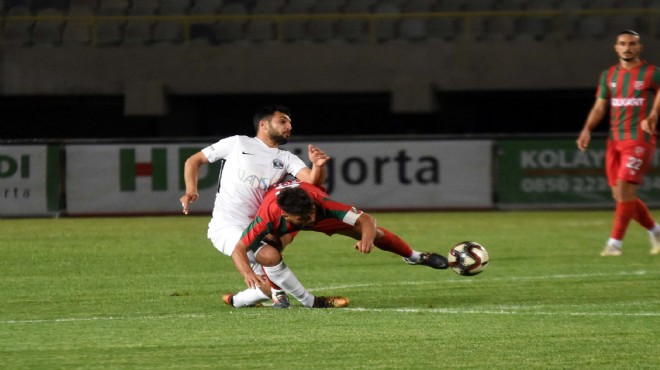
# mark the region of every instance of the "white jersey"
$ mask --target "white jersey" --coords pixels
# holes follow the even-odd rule
[[[266,192],[270,185],[280,182],[289,174],[296,176],[301,169],[307,167],[301,159],[290,152],[275,148],[271,148],[258,138],[245,136],[233,136],[221,140],[214,144],[203,149],[202,152],[210,162],[225,160],[220,173],[219,187],[215,201],[212,219],[209,224],[209,236],[216,230],[229,226],[236,226],[247,227],[254,218]]]

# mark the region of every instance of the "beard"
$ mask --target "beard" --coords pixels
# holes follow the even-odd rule
[[[287,143],[288,143],[288,137],[278,134],[272,134],[271,133],[270,138],[279,145],[283,145]]]
[[[268,134],[269,138],[279,145],[283,145],[287,143],[288,143],[289,138],[289,134],[284,135],[277,132],[271,127],[269,127],[268,132]]]

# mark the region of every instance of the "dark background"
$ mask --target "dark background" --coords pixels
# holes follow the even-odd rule
[[[295,136],[416,135],[482,135],[556,133],[578,133],[594,100],[594,89],[585,90],[456,92],[436,94],[437,111],[431,114],[391,114],[389,94],[325,94],[168,96],[169,114],[164,116],[124,116],[124,96],[0,96],[2,119],[0,126],[0,139],[14,139],[149,138],[222,137],[237,134],[253,135],[252,116],[258,107],[271,104],[282,104],[291,108]],[[600,130],[605,129],[606,124],[601,124]]]

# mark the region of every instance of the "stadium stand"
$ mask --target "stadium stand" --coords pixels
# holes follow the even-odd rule
[[[71,7],[68,14],[74,17],[78,17],[81,19],[71,20],[67,21],[64,27],[62,38],[62,45],[67,47],[88,46],[92,44],[92,22],[89,20],[94,13],[95,6],[80,4]]]
[[[308,25],[308,32],[311,39],[316,42],[325,42],[332,41],[335,36],[335,30],[337,19],[331,18],[314,18],[309,20]],[[341,13],[344,0],[328,0],[324,1],[318,1],[311,7],[311,14],[318,16],[323,15],[330,17],[330,15]]]
[[[95,0],[69,0],[69,9],[80,8],[88,8],[92,10],[94,12],[98,9],[99,5],[99,1]]]
[[[245,30],[247,22],[243,19],[239,19],[233,20],[229,20],[222,22],[218,22],[213,25],[212,29],[214,33],[214,39],[221,43],[229,43],[241,41],[245,39]],[[220,14],[230,16],[243,16],[248,14],[248,9],[243,3],[229,3],[224,5],[220,9]]]
[[[509,41],[513,39],[517,32],[517,23],[519,23],[519,15],[506,15],[504,16],[493,16],[487,17],[485,24],[485,31],[484,40],[491,41]],[[504,13],[509,12],[514,12],[516,13],[522,11],[523,3],[517,0],[503,0],[495,4],[493,8],[494,11],[499,11]]]
[[[56,8],[40,8],[37,12],[38,19],[35,23],[32,36],[32,41],[35,46],[59,46],[62,41],[62,32],[64,25],[63,18],[64,14],[63,10]]]
[[[286,2],[285,0],[272,0],[270,1],[260,1],[256,3],[252,9],[252,14],[264,17],[262,18],[252,19],[247,25],[245,37],[252,42],[263,43],[277,41],[278,32],[277,31],[278,24],[275,18],[269,18],[267,17],[280,14]]]
[[[551,31],[554,22],[552,17],[548,16],[537,16],[533,17],[518,17],[517,28],[514,38],[521,41],[543,41]],[[526,10],[536,12],[551,12],[555,10],[557,1],[553,0],[528,0],[526,6]]]
[[[37,13],[45,9],[56,9],[61,11],[65,11],[69,9],[70,4],[69,0],[33,0],[32,5],[33,11]]]
[[[291,19],[281,24],[282,36],[283,41],[288,42],[308,41],[309,35],[307,31],[307,25],[309,21],[308,19]],[[310,14],[312,7],[314,4],[314,0],[289,0],[288,4],[285,4],[282,10],[282,14],[289,15],[303,15]]]
[[[369,26],[368,21],[358,18],[352,18],[348,19],[342,19],[337,22],[337,33],[336,33],[338,40],[348,42],[363,42],[369,40]],[[343,9],[343,13],[351,15],[367,13],[371,13],[376,1],[374,0],[348,0]]]
[[[428,36],[428,20],[423,18],[411,17],[406,17],[401,20],[399,37],[404,41],[408,42],[412,42],[425,40]],[[431,13],[434,2],[433,0],[410,0],[403,5],[402,10],[403,13]]]
[[[243,0],[0,0],[0,60],[2,93],[7,97],[103,96],[129,108],[119,114],[153,116],[168,122],[162,132],[177,131],[167,109],[146,109],[151,106],[163,107],[168,99],[192,106],[188,100],[204,100],[213,95],[254,94],[295,96],[295,100],[313,101],[315,95],[366,94],[380,102],[378,110],[409,114],[438,114],[438,132],[450,132],[441,125],[459,116],[439,116],[453,104],[448,95],[458,91],[467,95],[487,90],[509,91],[549,89],[557,91],[588,88],[590,101],[598,69],[615,59],[611,46],[613,35],[626,27],[641,31],[647,45],[644,56],[656,63],[660,58],[660,0]],[[527,102],[517,98],[501,102],[514,112]],[[478,114],[467,109],[466,116]],[[142,99],[149,100],[142,110]]]
[[[460,19],[456,17],[434,17],[428,21],[429,29],[429,38],[444,41],[454,41],[462,30],[462,23]],[[459,0],[448,0],[437,3],[432,6],[432,11],[439,13],[453,13],[462,12],[464,9],[463,1]]]
[[[490,21],[499,22],[496,20],[483,15],[477,15],[475,16],[471,16],[463,20],[463,26],[462,27],[463,33],[462,35],[464,39],[469,40],[481,41],[486,39],[488,35],[488,22]],[[464,12],[476,13],[491,12],[495,11],[495,7],[496,3],[495,0],[486,0],[482,1],[465,1],[462,8]]]
[[[1,0],[0,9],[2,16],[3,44],[12,46],[61,45],[65,46],[174,45],[188,43],[203,45],[238,43],[369,43],[441,41],[448,42],[491,42],[563,40],[599,40],[618,29],[633,28],[660,38],[660,0],[483,0],[479,1],[457,0],[270,0],[266,1],[206,0]]]
[[[31,37],[32,29],[34,26],[35,21],[19,21],[5,20],[2,34],[3,40],[3,44],[7,46],[27,46],[31,44]],[[6,17],[24,17],[31,16],[32,12],[27,4],[20,4],[11,6],[11,2],[8,2],[9,7],[6,13]]]
[[[389,18],[385,18],[378,20],[375,24],[375,36],[377,41],[382,42],[390,41],[398,38],[398,30],[400,21],[399,17],[393,17]],[[401,14],[401,6],[395,1],[384,1],[376,4],[374,8],[374,13],[386,16],[394,14]]]

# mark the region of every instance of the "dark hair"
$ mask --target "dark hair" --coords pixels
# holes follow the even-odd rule
[[[619,33],[619,36],[624,34],[636,36],[641,39],[641,37],[638,32],[637,32],[633,30],[627,29],[629,30],[624,30]]]
[[[313,210],[314,204],[307,192],[299,187],[288,187],[279,191],[277,198],[277,203],[281,209],[285,212],[293,215],[302,216],[310,214]]]
[[[259,126],[259,122],[265,118],[270,117],[276,113],[274,112],[280,112],[290,116],[290,109],[281,105],[268,105],[270,106],[265,106],[259,109],[255,114],[253,120],[254,128],[257,133]]]

